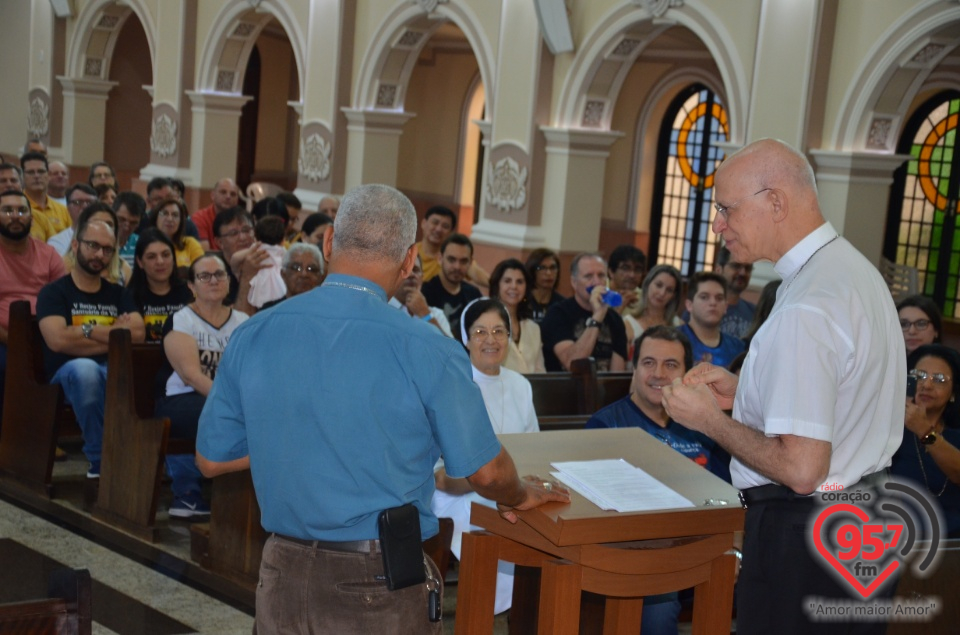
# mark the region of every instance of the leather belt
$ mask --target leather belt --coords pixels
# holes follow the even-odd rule
[[[352,553],[380,553],[380,544],[379,540],[335,541],[309,540],[282,535],[277,533],[271,534],[276,538],[302,546],[310,548]]]
[[[749,488],[739,491],[739,497],[742,505],[746,508],[760,504],[774,501],[801,504],[811,504],[819,500],[818,494],[823,492],[815,492],[810,495],[802,495],[798,494],[786,486],[777,484],[768,484]],[[880,485],[888,476],[888,470],[883,470],[864,476],[859,482],[845,489],[852,490],[859,488],[874,487]]]

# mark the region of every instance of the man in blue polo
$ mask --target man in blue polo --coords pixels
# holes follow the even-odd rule
[[[428,622],[428,583],[390,592],[385,584],[376,519],[382,511],[412,502],[419,512],[422,539],[435,535],[439,525],[430,510],[436,460],[442,453],[448,473],[466,478],[480,494],[499,502],[502,516],[515,522],[514,509],[528,509],[548,501],[567,501],[566,494],[519,478],[511,458],[496,439],[463,347],[450,338],[437,337],[435,327],[407,316],[386,303],[410,273],[416,257],[414,208],[407,198],[391,187],[365,184],[348,193],[342,200],[332,233],[323,241],[331,272],[321,287],[254,316],[235,332],[224,355],[200,421],[197,443],[197,463],[207,476],[250,467],[264,527],[271,535],[264,548],[257,594],[257,631],[356,633],[441,633],[442,624]],[[290,376],[290,361],[307,353],[315,359]],[[435,565],[429,563],[430,578],[441,579]]]

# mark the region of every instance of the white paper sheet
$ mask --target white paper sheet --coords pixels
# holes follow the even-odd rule
[[[559,471],[551,473],[554,477],[579,493],[602,509],[623,512],[644,511],[693,507],[693,503],[641,469],[622,459],[604,459],[606,460],[557,462],[551,465]]]

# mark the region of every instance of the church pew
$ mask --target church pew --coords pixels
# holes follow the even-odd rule
[[[155,520],[165,453],[169,451],[169,419],[154,418],[154,379],[165,361],[161,346],[146,344],[132,344],[130,332],[124,328],[110,332],[101,471],[97,496],[92,511],[94,517],[151,542],[157,539]],[[192,441],[185,450],[193,452]]]
[[[85,569],[75,570],[66,569],[53,571],[50,577],[50,590],[48,598],[0,604],[0,633],[14,633],[24,635],[38,635],[52,633],[70,633],[78,635],[90,635],[92,631],[92,582],[89,572]]]
[[[61,423],[67,417],[59,415],[64,409],[64,399],[61,387],[46,382],[40,333],[38,323],[32,316],[29,301],[18,301],[11,304],[8,334],[7,367],[5,386],[5,397],[0,430],[0,480],[3,484],[48,498],[52,496],[52,473],[58,433]]]

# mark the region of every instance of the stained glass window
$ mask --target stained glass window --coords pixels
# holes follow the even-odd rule
[[[957,317],[960,313],[960,294],[957,289],[960,278],[960,234],[957,230],[958,192],[960,188],[960,159],[955,151],[958,122],[960,115],[960,95],[945,93],[935,97],[922,106],[906,126],[898,150],[913,157],[905,166],[897,171],[892,189],[884,254],[895,262],[918,268],[921,292],[934,300],[947,317]]]
[[[712,268],[718,238],[710,232],[714,211],[711,204],[714,173],[725,155],[718,145],[729,137],[727,113],[715,95],[703,85],[693,85],[684,91],[670,104],[661,129],[651,228],[651,262],[670,264],[678,268],[686,278],[696,272]]]

